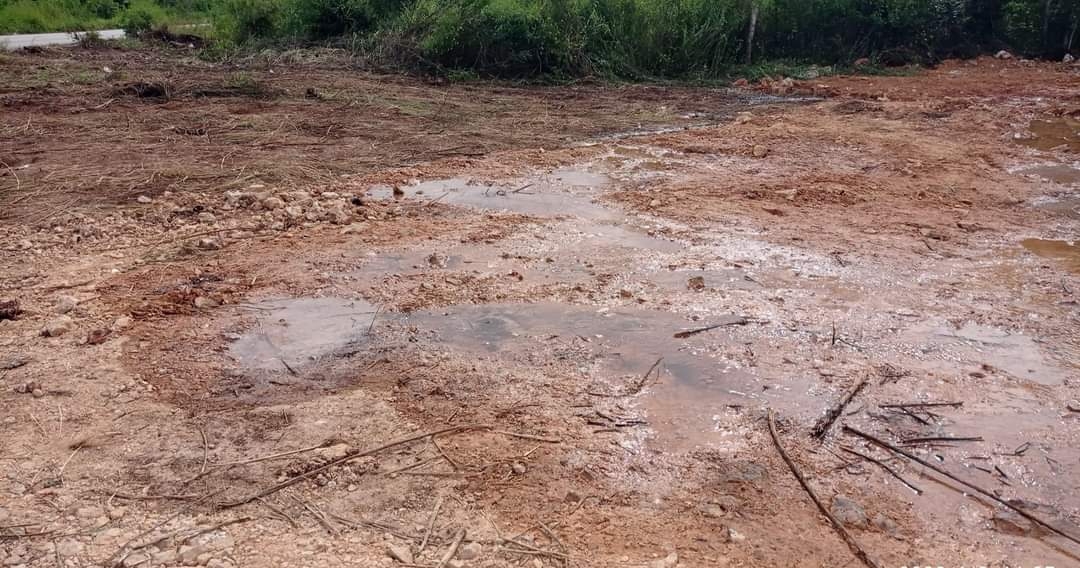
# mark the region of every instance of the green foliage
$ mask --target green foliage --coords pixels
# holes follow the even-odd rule
[[[147,0],[136,0],[120,18],[119,23],[128,35],[136,37],[163,26],[168,16],[162,7]]]
[[[216,18],[215,23],[216,28],[223,38],[227,38],[236,43],[246,43],[258,38],[273,37],[280,35],[282,31],[282,19],[283,15],[282,4],[277,0],[221,0],[221,4],[215,14]]]
[[[755,60],[792,61],[844,66],[866,56],[885,66],[933,63],[945,57],[969,57],[1006,48],[1026,56],[1060,58],[1065,52],[1079,53],[1080,0],[0,0],[0,33],[92,29],[121,25],[136,33],[179,19],[188,22],[212,20],[216,31],[229,45],[211,47],[220,55],[237,46],[280,44],[333,43],[382,63],[443,74],[464,70],[477,75],[523,76],[542,74],[558,77],[591,74],[632,78],[672,77],[708,80],[727,75],[752,54]],[[757,16],[753,34],[749,34],[752,13]]]

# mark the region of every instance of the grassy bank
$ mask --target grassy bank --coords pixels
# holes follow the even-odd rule
[[[213,6],[220,4],[220,0],[0,0],[0,34],[57,32],[125,28],[135,29],[153,25],[179,25],[210,22]]]
[[[327,0],[0,0],[0,32],[29,32],[96,28],[114,26],[139,29],[180,20],[213,22],[219,50],[327,44],[345,48],[381,66],[412,71],[510,77],[536,76],[571,77],[594,75],[635,79],[711,79],[729,74],[733,66],[762,61],[792,61],[845,66],[865,57],[884,66],[934,62],[943,57],[966,57],[1007,48],[1029,56],[1058,58],[1073,50],[1080,21],[1080,0]]]

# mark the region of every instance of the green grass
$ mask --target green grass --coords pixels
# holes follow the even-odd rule
[[[208,8],[220,0],[205,0],[200,4],[186,5],[177,0],[0,0],[0,34],[66,32],[121,28],[141,31],[155,28],[170,27],[174,29],[191,24],[208,24],[212,19]]]

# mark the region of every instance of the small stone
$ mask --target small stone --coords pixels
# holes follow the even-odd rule
[[[457,553],[457,558],[464,561],[472,560],[478,558],[482,552],[482,545],[479,543],[473,542],[471,543],[465,544],[460,547]]]
[[[1001,60],[1008,60],[1013,58],[1013,55],[1009,52],[1005,50],[1001,50],[995,54],[994,58]]]
[[[197,296],[193,302],[195,307],[200,309],[211,308],[219,306],[220,302],[212,298],[204,296]]]
[[[178,551],[170,548],[152,555],[151,559],[154,564],[171,564],[176,562],[178,558]]]
[[[200,249],[205,250],[217,250],[222,248],[222,244],[220,239],[208,237],[199,239],[196,246]]]
[[[881,531],[891,536],[896,536],[898,532],[898,527],[897,523],[887,516],[879,513],[872,518],[872,524]]]
[[[269,210],[276,210],[284,207],[284,201],[277,197],[272,196],[265,199],[261,202],[262,208]]]
[[[206,211],[200,213],[197,217],[198,221],[205,224],[211,224],[216,222],[216,217],[213,213]]]
[[[654,561],[650,564],[650,568],[673,568],[679,564],[679,558],[677,552],[672,552],[665,557]]]
[[[68,538],[61,541],[56,544],[56,554],[62,557],[69,557],[78,555],[83,550],[83,544],[77,540]]]
[[[629,299],[633,298],[633,293],[631,290],[625,289],[621,289],[619,292],[619,297],[625,299]]]
[[[752,150],[753,157],[758,158],[762,158],[766,157],[769,153],[769,148],[763,145],[755,145]]]
[[[688,279],[687,286],[689,290],[700,291],[705,289],[706,285],[705,280],[703,276],[696,276]]]
[[[134,552],[123,558],[122,565],[126,568],[131,568],[145,564],[150,561],[150,557],[148,554],[141,552]]]
[[[391,558],[403,564],[414,564],[414,556],[410,549],[406,546],[393,544],[389,544],[387,548],[387,555]]]
[[[651,208],[655,208],[659,207],[663,203],[658,199],[653,199],[649,202],[648,206]]]
[[[524,463],[518,462],[512,463],[512,471],[518,475],[522,475],[526,473],[527,469]]]
[[[570,503],[574,503],[581,502],[582,498],[581,494],[573,490],[571,490],[566,493],[565,498],[565,502]]]
[[[81,507],[76,510],[76,516],[79,518],[84,520],[95,519],[105,514],[104,510],[102,508],[95,506],[84,506],[86,507]]]
[[[152,202],[153,200],[149,196],[143,195],[139,195],[136,199],[137,202],[143,204],[148,204]]]
[[[780,190],[776,191],[777,194],[782,196],[789,200],[794,200],[797,196],[798,190],[793,188],[793,189]]]
[[[59,314],[65,314],[75,309],[78,305],[78,300],[72,296],[68,295],[61,295],[55,300],[54,311]]]
[[[1067,64],[1073,63],[1077,59],[1071,54],[1068,54],[1068,53],[1063,56],[1062,63]]]
[[[206,562],[205,566],[208,568],[230,568],[233,566],[232,563],[226,560],[218,558],[211,558]]]
[[[339,198],[340,194],[336,192],[323,192],[321,195],[322,198],[328,200],[334,200]]]
[[[46,395],[45,391],[39,388],[36,388],[31,391],[31,395],[35,398],[42,398]]]
[[[123,517],[126,513],[126,509],[122,507],[111,507],[107,513],[109,518],[113,520],[117,520]]]
[[[865,528],[868,524],[868,519],[863,507],[856,502],[842,495],[839,494],[833,497],[831,508],[833,515],[844,524],[852,527],[861,528]]]
[[[131,325],[133,320],[130,316],[120,316],[113,322],[112,327],[113,330],[121,330],[126,328]]]
[[[297,221],[303,218],[304,212],[303,207],[292,205],[294,206],[288,206],[284,208],[284,212],[287,219],[291,221]]]
[[[87,335],[86,342],[89,345],[98,345],[104,343],[110,334],[110,330],[102,328],[93,330]]]
[[[74,322],[69,316],[60,316],[46,324],[41,331],[41,335],[48,337],[57,337],[66,333],[70,330]]]
[[[438,268],[442,269],[447,267],[448,260],[446,255],[435,252],[429,255],[426,260],[429,266],[433,268]]]
[[[729,527],[728,530],[728,535],[730,542],[737,543],[746,541],[746,536],[739,532],[733,528]]]

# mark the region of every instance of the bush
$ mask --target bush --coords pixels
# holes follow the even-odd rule
[[[223,38],[227,38],[236,43],[247,43],[258,38],[274,37],[281,34],[283,10],[279,0],[223,0],[216,14],[216,28]]]
[[[120,19],[120,24],[127,35],[135,37],[145,34],[163,25],[166,18],[166,15],[160,7],[148,1],[144,1],[131,5]]]

